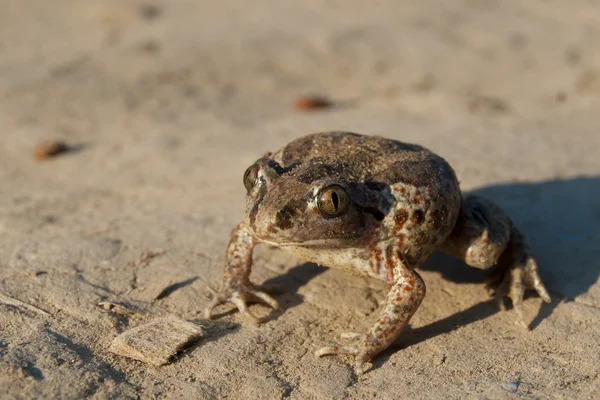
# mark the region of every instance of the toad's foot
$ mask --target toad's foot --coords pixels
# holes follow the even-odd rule
[[[488,278],[488,287],[495,293],[495,297],[501,310],[504,310],[504,297],[509,297],[517,315],[517,322],[525,327],[522,305],[525,289],[535,289],[544,302],[550,302],[550,298],[537,271],[537,265],[531,253],[524,237],[500,207],[485,199],[475,195],[470,195],[465,198],[461,207],[461,211],[453,232],[444,244],[442,249],[460,259],[465,261],[468,265],[480,268],[489,268],[495,266]]]
[[[334,346],[328,346],[320,349],[315,352],[315,356],[319,357],[327,355],[348,355],[355,356],[355,371],[357,375],[362,375],[364,372],[364,364],[370,360],[373,355],[368,353],[367,348],[367,337],[358,333],[352,332],[347,333],[343,333],[339,336],[343,339],[353,339],[360,343],[361,342],[366,344],[362,346],[358,345]]]
[[[490,275],[487,286],[494,294],[497,303],[500,310],[505,310],[504,298],[509,297],[517,314],[519,324],[528,329],[523,313],[523,299],[526,288],[535,290],[542,299],[547,303],[551,302],[550,297],[537,271],[537,265],[534,258],[528,255],[523,259],[511,260],[504,256],[500,258],[497,268]]]
[[[247,305],[248,302],[257,302],[265,304],[276,310],[279,309],[279,305],[277,301],[268,294],[253,287],[251,283],[244,285],[239,285],[234,289],[230,287],[227,287],[220,292],[216,294],[209,306],[205,309],[204,313],[206,319],[211,319],[212,315],[213,309],[219,305],[229,302],[233,303],[244,316],[255,323],[259,323],[263,321],[250,312]]]

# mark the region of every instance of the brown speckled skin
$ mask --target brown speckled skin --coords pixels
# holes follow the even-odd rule
[[[267,153],[255,163],[256,180],[247,193],[246,218],[234,230],[226,255],[224,287],[206,310],[206,316],[210,319],[213,307],[228,301],[236,305],[241,312],[253,320],[257,320],[247,309],[247,301],[261,301],[277,309],[277,301],[253,287],[249,280],[253,247],[260,242],[272,244],[293,252],[301,258],[326,266],[345,270],[356,275],[380,279],[386,282],[388,290],[385,303],[374,326],[366,334],[346,333],[341,336],[357,340],[355,345],[322,348],[315,354],[348,354],[356,356],[356,372],[362,374],[364,363],[393,343],[425,297],[425,283],[415,270],[436,250],[442,250],[459,258],[471,266],[487,268],[495,265],[499,285],[496,296],[501,306],[506,295],[510,297],[521,321],[522,317],[521,305],[525,288],[534,288],[546,302],[550,300],[537,272],[535,261],[528,251],[523,236],[499,207],[481,197],[471,196],[462,199],[455,173],[445,160],[422,147],[388,139],[345,132],[329,132],[310,135],[297,139],[275,153]],[[336,217],[329,217],[320,212],[316,202],[319,190],[333,184],[341,186],[349,194],[350,202],[346,212]]]

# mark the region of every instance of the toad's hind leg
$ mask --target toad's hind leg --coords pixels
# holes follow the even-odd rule
[[[480,268],[487,268],[496,266],[490,275],[489,286],[495,287],[495,296],[500,308],[504,309],[504,296],[510,297],[514,308],[518,315],[521,324],[525,326],[522,309],[523,296],[526,288],[535,289],[541,298],[546,302],[550,302],[550,298],[538,274],[536,261],[530,251],[523,235],[513,224],[509,217],[495,204],[479,196],[472,195],[463,199],[459,216],[453,231],[442,247],[444,251],[464,261],[469,265]]]

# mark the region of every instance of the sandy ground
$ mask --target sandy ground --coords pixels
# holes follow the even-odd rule
[[[428,398],[592,398],[600,392],[600,284],[598,280],[600,237],[600,7],[597,3],[562,0],[515,2],[487,0],[435,1],[267,0],[243,1],[7,0],[0,1],[0,324],[0,398],[229,398],[233,399]],[[269,316],[266,324],[251,326],[227,305],[215,321],[203,321],[202,310],[221,281],[223,257],[230,231],[242,218],[244,195],[241,174],[258,156],[304,134],[334,128],[381,135],[427,146],[445,157],[455,167],[464,190],[482,193],[505,207],[530,239],[554,302],[545,305],[535,295],[527,298],[524,309],[533,329],[528,333],[517,325],[512,312],[498,312],[482,285],[483,272],[438,255],[422,268],[428,295],[397,345],[383,353],[363,377],[354,376],[351,358],[314,358],[313,351],[337,340],[339,332],[365,330],[374,321],[384,285],[296,260],[281,251],[262,247],[255,255],[253,281],[279,287],[276,296],[285,308]],[[168,366],[156,367],[109,353],[108,348],[117,334],[148,321],[154,315],[175,316],[205,327],[205,338]],[[38,141],[54,138],[66,141],[76,150],[40,163],[31,156]],[[318,112],[297,112],[291,105],[298,94],[315,93],[330,97],[338,106]],[[109,301],[140,312],[122,314],[97,305]],[[251,310],[266,317],[271,310],[255,304]]]

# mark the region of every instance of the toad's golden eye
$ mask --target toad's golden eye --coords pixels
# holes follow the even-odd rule
[[[327,217],[336,217],[342,215],[348,208],[350,201],[349,195],[345,189],[338,185],[331,185],[320,190],[317,196],[317,205],[320,212]]]
[[[248,193],[253,188],[257,180],[259,167],[255,164],[251,166],[245,171],[243,178],[244,185]]]

